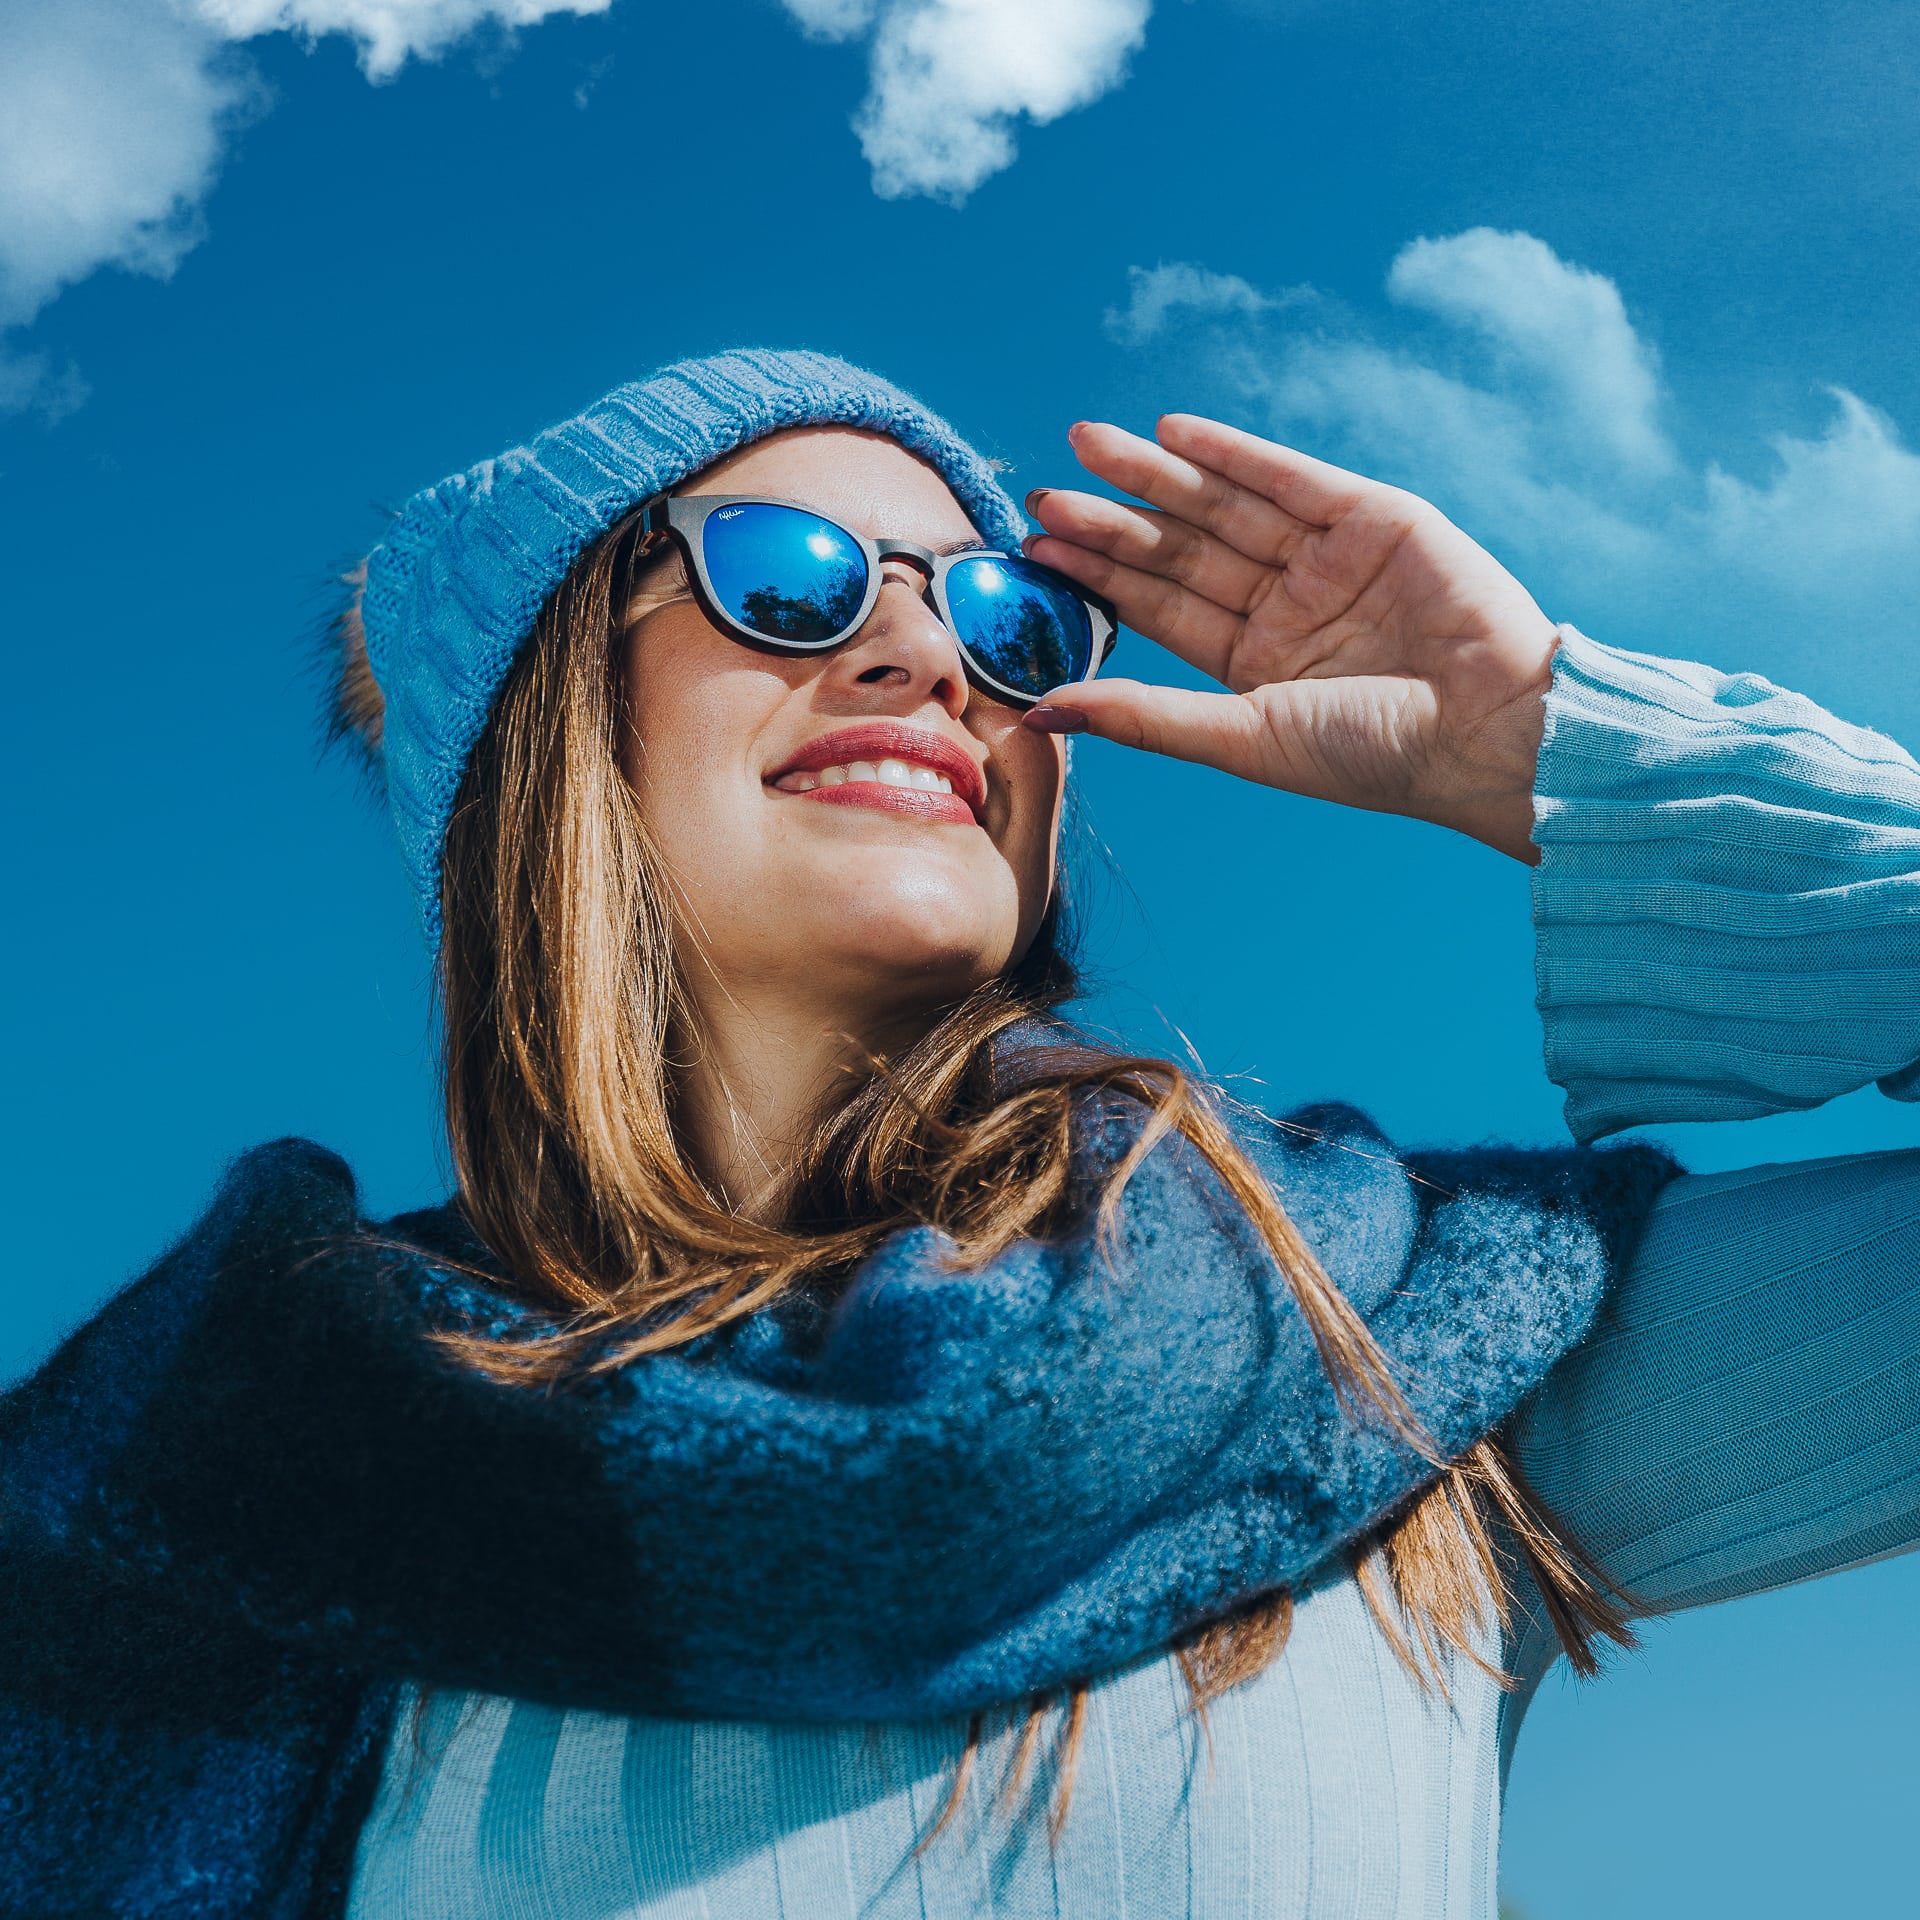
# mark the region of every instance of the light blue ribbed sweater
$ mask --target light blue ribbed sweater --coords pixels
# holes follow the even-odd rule
[[[1011,1817],[997,1801],[1011,1736],[993,1730],[956,1822],[919,1852],[967,1737],[964,1724],[846,1728],[625,1720],[469,1695],[403,1718],[359,1852],[351,1920],[835,1920],[999,1916],[1072,1920],[1491,1920],[1504,1772],[1528,1701],[1555,1656],[1552,1636],[1524,1603],[1511,1635],[1487,1646],[1521,1681],[1509,1694],[1464,1661],[1448,1669],[1449,1703],[1419,1690],[1384,1642],[1351,1578],[1334,1573],[1303,1594],[1285,1656],[1195,1720],[1171,1660],[1142,1661],[1094,1688],[1072,1815],[1053,1846],[1043,1817]],[[1897,747],[1756,680],[1608,649],[1567,631],[1557,660],[1536,802],[1538,975],[1548,1063],[1581,1139],[1637,1123],[1737,1117],[1816,1103],[1875,1079],[1895,1097],[1920,1098],[1920,768]],[[1660,1608],[1702,1604],[1862,1562],[1920,1542],[1920,1151],[1680,1180],[1667,1190],[1599,1326],[1524,1410],[1516,1437],[1532,1479],[1618,1579]]]

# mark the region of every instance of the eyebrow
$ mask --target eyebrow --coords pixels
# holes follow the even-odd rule
[[[990,547],[985,540],[976,536],[934,547],[930,550],[938,557],[952,557],[971,552],[999,551]]]

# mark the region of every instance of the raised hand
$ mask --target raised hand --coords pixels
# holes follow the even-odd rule
[[[1068,438],[1087,471],[1147,503],[1142,507],[1064,488],[1036,490],[1027,505],[1046,531],[1026,542],[1029,554],[1112,599],[1122,620],[1233,690],[1219,695],[1106,679],[1061,688],[1026,718],[1043,731],[1086,731],[1306,795],[1434,820],[1531,862],[1531,797],[1556,630],[1517,579],[1428,502],[1202,416],[1169,414],[1158,422],[1157,444],[1109,425],[1081,423]]]

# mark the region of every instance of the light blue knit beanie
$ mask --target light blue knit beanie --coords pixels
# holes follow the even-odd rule
[[[742,445],[790,427],[831,423],[880,431],[935,466],[989,544],[1012,549],[1027,525],[987,464],[948,424],[880,377],[818,352],[753,349],[682,362],[618,389],[521,446],[413,495],[368,563],[361,611],[369,664],[384,701],[381,758],[402,857],[430,947],[439,945],[442,848],[460,781],[507,674],[542,608],[580,554],[630,509]]]

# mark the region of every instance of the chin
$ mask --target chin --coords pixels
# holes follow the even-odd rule
[[[892,1004],[900,1012],[947,1007],[955,1004],[1002,973],[1006,957],[949,951],[924,951],[915,956],[903,954],[891,964],[882,963],[875,968],[870,1002],[876,1007]]]
[[[959,999],[1003,970],[1012,956],[1018,919],[1005,901],[939,888],[908,889],[876,898],[874,889],[866,886],[831,919],[831,931],[815,914],[816,936],[807,946],[827,971],[864,982],[863,996],[873,1001],[944,1003]]]
[[[904,1002],[946,1003],[958,999],[1003,972],[1011,956],[1011,941],[982,945],[978,928],[954,928],[950,937],[941,938],[936,930],[920,926],[894,929],[894,937],[876,936],[837,956],[838,969],[850,978],[866,977],[871,998],[880,1001],[897,998]]]

